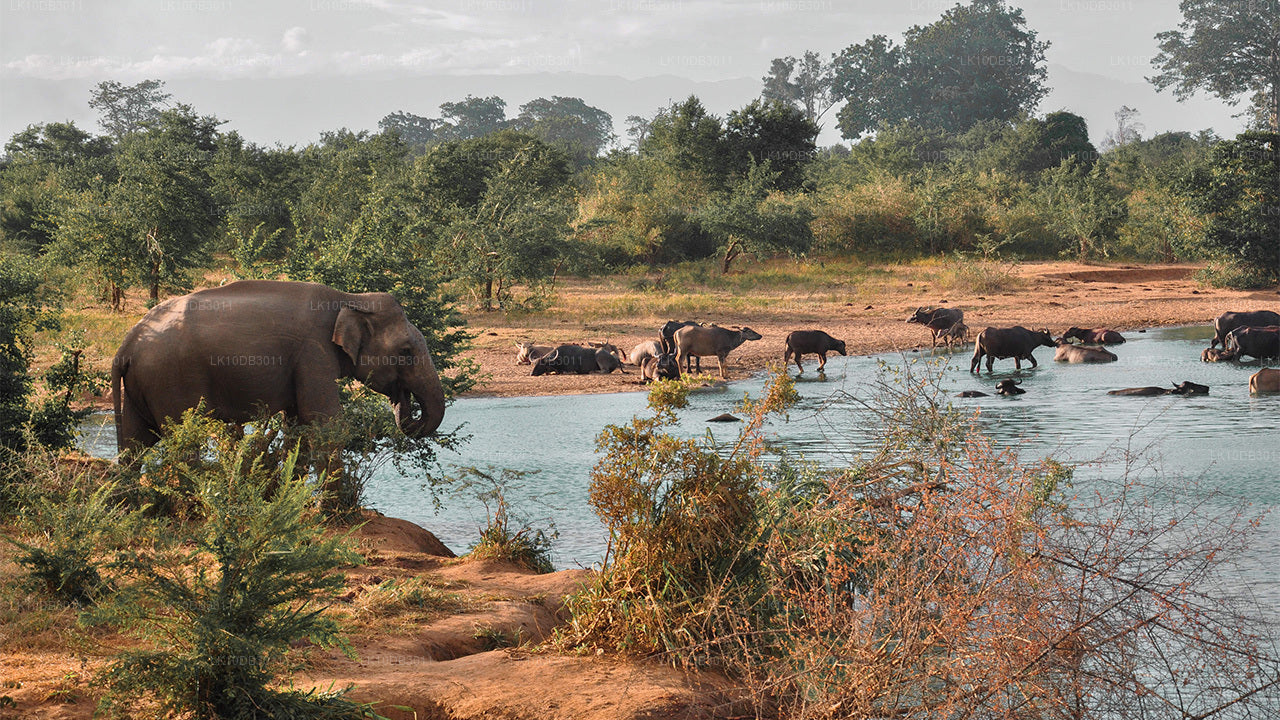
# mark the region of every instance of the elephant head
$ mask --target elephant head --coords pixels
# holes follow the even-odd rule
[[[445,409],[445,400],[442,386],[423,334],[408,321],[401,306],[390,294],[370,293],[344,304],[335,321],[332,340],[339,345],[353,364],[353,375],[368,387],[390,398],[398,428],[410,437],[422,437],[433,433],[441,423]],[[415,400],[419,411],[415,413]]]

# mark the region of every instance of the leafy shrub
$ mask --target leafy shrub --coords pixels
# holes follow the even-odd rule
[[[116,595],[112,618],[149,643],[121,654],[102,674],[109,691],[108,710],[126,711],[145,698],[165,712],[202,718],[315,717],[368,717],[371,712],[330,693],[278,689],[275,685],[277,675],[291,666],[290,645],[304,639],[317,646],[345,648],[336,622],[325,613],[324,601],[344,585],[336,569],[360,560],[348,547],[346,536],[325,537],[314,487],[298,464],[296,450],[282,457],[263,450],[272,443],[262,429],[238,438],[223,424],[210,425],[191,410],[168,432],[190,438],[214,431],[208,456],[182,464],[180,483],[192,489],[191,514],[204,520],[155,549],[131,552],[120,563],[129,582]]]

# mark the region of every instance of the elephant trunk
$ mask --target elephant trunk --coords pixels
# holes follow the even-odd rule
[[[403,379],[399,392],[391,399],[397,426],[407,436],[417,438],[425,437],[435,432],[442,422],[445,411],[445,397],[439,377],[428,355],[426,362],[416,366],[416,371],[410,376]],[[418,407],[415,414],[415,400]]]

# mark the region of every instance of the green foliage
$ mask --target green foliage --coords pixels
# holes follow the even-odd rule
[[[271,438],[258,432],[237,438],[224,424],[213,425],[190,410],[173,432],[185,438],[177,444],[189,448],[191,438],[205,435],[207,454],[181,468],[183,483],[192,488],[192,512],[204,522],[184,526],[187,534],[153,548],[129,552],[119,561],[126,582],[117,593],[113,617],[150,644],[124,652],[101,675],[110,690],[108,706],[119,713],[144,698],[165,712],[207,718],[294,717],[367,717],[369,711],[331,694],[277,688],[274,679],[291,665],[290,645],[303,639],[319,647],[344,646],[336,622],[326,614],[324,602],[344,586],[337,569],[359,561],[343,535],[325,537],[317,506],[316,489],[298,464],[296,451],[283,456],[263,452]]]
[[[1030,113],[1047,92],[1044,53],[1049,43],[1037,40],[1036,31],[1028,30],[1021,9],[1005,7],[1003,0],[974,0],[968,5],[955,5],[933,24],[907,29],[901,47],[879,34],[862,44],[849,47],[834,59],[834,86],[838,97],[849,101],[839,114],[839,126],[845,138],[854,138],[888,124],[909,121],[920,126],[962,132],[983,120],[1011,121],[1021,114]]]
[[[1246,3],[1227,0],[1184,0],[1179,4],[1183,17],[1178,30],[1163,31],[1155,36],[1161,51],[1151,62],[1162,71],[1150,80],[1159,91],[1172,87],[1177,98],[1183,100],[1201,90],[1208,91],[1232,104],[1238,103],[1241,95],[1252,93],[1253,125],[1280,133],[1280,54],[1276,50],[1276,39],[1280,32],[1280,4],[1275,0],[1252,0]]]
[[[32,411],[29,420],[33,439],[43,446],[52,449],[70,448],[74,440],[75,428],[94,411],[90,405],[74,410],[71,403],[83,395],[100,391],[106,385],[106,373],[88,371],[82,367],[82,358],[86,349],[86,344],[83,332],[79,331],[72,334],[66,341],[54,344],[60,355],[60,359],[46,370],[43,376],[44,399]]]
[[[835,102],[833,95],[833,66],[831,62],[822,60],[818,53],[807,50],[800,59],[790,56],[772,60],[769,74],[762,79],[764,84],[761,95],[764,100],[784,103],[800,109],[808,121],[815,124]]]
[[[89,106],[99,111],[100,115],[99,123],[107,132],[119,138],[140,130],[160,117],[161,109],[172,95],[162,91],[165,82],[158,80],[144,80],[134,85],[127,86],[117,81],[102,81],[92,90]]]
[[[1256,277],[1274,282],[1280,278],[1280,189],[1280,133],[1246,132],[1231,141],[1224,141],[1215,147],[1208,161],[1188,174],[1184,187],[1195,209],[1208,220],[1204,229],[1206,245],[1212,250],[1249,268]]]
[[[761,402],[745,408],[751,415],[736,443],[722,449],[712,440],[680,440],[663,430],[675,421],[669,409],[661,406],[652,418],[634,418],[629,425],[608,425],[596,441],[602,456],[592,473],[589,502],[610,531],[610,552],[594,584],[567,600],[573,619],[560,632],[561,642],[641,653],[665,652],[675,661],[688,664],[721,663],[732,648],[734,634],[752,625],[749,609],[758,602],[764,589],[758,582],[759,558],[754,546],[760,531],[756,506],[762,470],[755,460],[760,448],[759,428],[768,414],[783,412],[795,397],[790,378],[784,373],[772,377]]]
[[[58,328],[58,317],[52,294],[44,284],[40,265],[24,256],[1,254],[0,259],[0,460],[6,452],[23,452],[28,446],[27,430],[33,414],[32,389],[33,385],[29,367],[34,354],[34,336],[37,331]],[[55,441],[61,431],[53,406],[47,405],[39,409],[41,438]],[[74,373],[71,377],[55,375],[55,380],[67,380],[73,389],[76,382]]]
[[[773,186],[782,190],[796,190],[803,182],[803,170],[816,153],[815,141],[820,128],[800,110],[780,102],[755,100],[743,108],[730,113],[726,120],[724,139],[730,166],[735,174],[747,175],[754,164],[767,165],[774,171]]]
[[[769,190],[778,177],[778,173],[772,172],[768,163],[757,165],[753,162],[744,177],[729,188],[727,192],[714,196],[696,217],[704,230],[717,240],[722,258],[722,271],[728,273],[733,260],[744,254],[761,255],[785,252],[797,255],[808,249],[812,236],[809,225],[811,216],[807,209],[778,199],[770,195]]]
[[[469,556],[474,558],[512,563],[542,573],[555,571],[550,556],[553,541],[558,535],[549,519],[550,532],[533,527],[531,520],[512,509],[506,498],[507,491],[520,487],[520,480],[529,473],[504,468],[496,475],[492,469],[484,470],[473,467],[462,468],[456,481],[455,494],[474,494],[486,508],[487,523],[480,531],[480,538],[472,545]]]
[[[26,524],[35,534],[35,538],[25,541],[4,535],[0,537],[22,550],[15,560],[28,570],[28,584],[44,594],[67,604],[93,605],[114,591],[114,582],[105,574],[111,551],[118,549],[138,526],[137,516],[123,508],[115,482],[104,482],[92,488],[91,482],[99,479],[82,472],[65,494],[40,493],[28,499],[24,509]],[[52,463],[52,457],[40,456],[39,461]]]
[[[1072,160],[1046,172],[1036,196],[1039,207],[1048,227],[1056,232],[1068,243],[1063,249],[1064,254],[1073,252],[1080,260],[1111,254],[1116,235],[1127,214],[1127,207],[1121,197],[1107,182],[1100,168],[1096,167],[1091,171]]]
[[[518,115],[511,123],[513,128],[529,134],[562,151],[578,167],[583,167],[596,158],[604,148],[614,140],[612,118],[609,113],[586,104],[580,98],[553,96],[549,99],[538,98],[520,106]]]

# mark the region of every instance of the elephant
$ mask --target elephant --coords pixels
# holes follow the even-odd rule
[[[253,280],[236,282],[169,299],[152,308],[125,336],[112,364],[111,379],[118,444],[122,457],[157,443],[162,424],[203,401],[213,417],[228,422],[246,422],[262,413],[282,413],[307,425],[341,413],[338,379],[354,377],[373,390],[390,398],[398,428],[413,438],[434,434],[446,412],[444,391],[423,334],[408,321],[400,304],[387,293],[349,294],[317,283]]]

